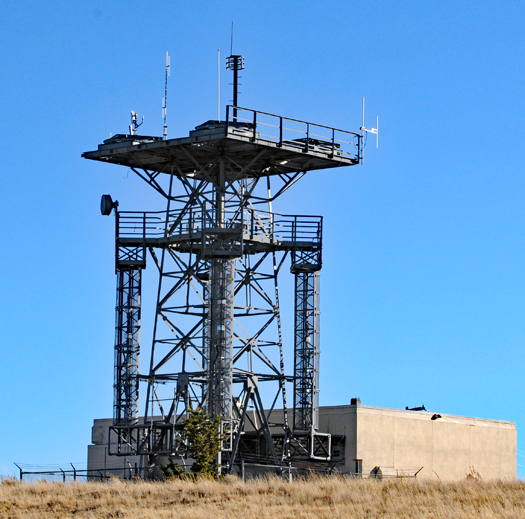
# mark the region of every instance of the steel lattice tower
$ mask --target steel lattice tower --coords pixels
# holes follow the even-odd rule
[[[164,140],[160,137],[117,135],[103,142],[96,151],[83,153],[83,157],[130,168],[165,200],[165,212],[120,212],[107,194],[103,198],[103,214],[109,214],[114,207],[116,216],[116,261],[117,281],[114,424],[110,431],[117,439],[118,449],[111,454],[170,456],[180,451],[182,421],[189,408],[201,407],[213,417],[220,416],[224,438],[220,461],[224,469],[232,470],[239,455],[275,465],[305,453],[309,459],[330,459],[330,436],[318,431],[319,351],[319,275],[322,264],[322,216],[287,216],[273,212],[272,203],[310,170],[356,165],[362,160],[362,135],[228,105],[225,121],[208,121],[183,138]],[[147,251],[159,275],[156,315],[149,366],[139,374],[139,345],[141,301],[141,271],[145,268]],[[295,328],[293,376],[285,371],[279,301],[278,277],[289,256],[295,281]],[[143,419],[138,416],[138,380],[146,385]],[[289,423],[287,403],[287,383],[293,383],[293,419]]]

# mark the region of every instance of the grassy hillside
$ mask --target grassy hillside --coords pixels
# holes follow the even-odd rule
[[[177,481],[162,483],[112,481],[108,483],[15,483],[9,480],[0,484],[0,518],[63,518],[67,517],[120,518],[186,518],[190,519],[299,518],[369,518],[373,517],[392,518],[525,518],[525,482],[495,483],[469,480],[452,484],[395,479],[391,480],[355,480],[332,477],[298,481],[291,484],[279,479],[254,480],[245,484],[234,478],[221,482],[208,481],[188,482]]]

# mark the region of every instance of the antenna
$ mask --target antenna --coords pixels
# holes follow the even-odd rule
[[[233,122],[237,122],[237,109],[238,87],[238,71],[244,69],[244,57],[239,55],[233,55],[233,22],[232,20],[231,35],[231,39],[230,56],[226,58],[227,63],[226,70],[232,70],[234,74],[233,91]]]
[[[364,137],[365,133],[371,133],[376,135],[376,148],[378,148],[378,116],[376,116],[376,128],[366,129],[365,124],[365,99],[363,96],[362,101],[362,126],[360,129],[362,132],[362,137],[364,142]],[[361,163],[363,163],[363,157],[361,157]]]
[[[239,55],[231,55],[226,58],[227,63],[226,70],[232,70],[234,74],[233,91],[233,118],[234,122],[237,122],[237,110],[238,88],[238,71],[244,69],[244,57]]]
[[[218,117],[217,119],[220,123],[220,49],[218,49]]]
[[[137,135],[137,129],[143,124],[144,120],[144,116],[142,116],[142,120],[141,123],[137,123],[137,118],[138,118],[137,114],[133,111],[131,111],[131,124],[129,127],[130,135]]]
[[[165,140],[167,140],[167,108],[168,86],[168,78],[170,75],[170,57],[167,51],[166,54],[166,62],[165,85],[165,95],[162,102],[162,116],[164,121],[164,125],[163,134]]]

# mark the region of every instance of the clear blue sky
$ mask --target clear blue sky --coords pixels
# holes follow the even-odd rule
[[[525,5],[522,1],[411,1],[196,2],[78,1],[37,2],[4,0],[0,7],[0,120],[3,126],[1,188],[2,266],[0,270],[2,346],[0,472],[15,473],[13,462],[58,463],[85,461],[93,419],[112,415],[114,311],[113,222],[99,215],[99,195],[110,192],[128,210],[155,209],[154,192],[123,169],[80,159],[81,152],[92,150],[111,133],[126,133],[131,109],[145,116],[143,133],[161,135],[165,52],[170,51],[172,68],[168,113],[169,137],[178,137],[217,114],[217,48],[223,59],[229,54],[231,21],[235,23],[234,52],[246,56],[239,105],[354,131],[361,125],[361,95],[367,99],[368,127],[380,116],[380,148],[367,147],[364,166],[308,174],[274,209],[279,212],[324,214],[325,249],[322,276],[321,405],[348,404],[351,397],[360,396],[363,404],[397,408],[424,404],[430,411],[516,421],[519,432],[525,429],[523,402],[525,319],[524,97]],[[222,106],[231,99],[229,75],[222,69]],[[525,476],[525,443],[519,438],[518,475]],[[143,341],[146,345],[152,317],[145,308]]]

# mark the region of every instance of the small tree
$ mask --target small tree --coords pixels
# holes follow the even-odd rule
[[[209,415],[205,415],[201,407],[194,410],[189,410],[187,418],[184,421],[184,428],[188,445],[187,449],[195,461],[191,469],[195,475],[203,475],[215,477],[217,466],[216,459],[221,447],[222,440],[219,429],[220,425],[220,415],[212,420]]]
[[[187,417],[183,423],[183,427],[186,438],[186,443],[185,450],[195,461],[191,468],[193,475],[187,473],[184,468],[177,464],[171,459],[166,466],[161,466],[164,477],[168,479],[177,478],[185,479],[199,476],[216,477],[216,470],[217,468],[216,459],[221,447],[222,440],[219,429],[220,425],[220,415],[213,420],[210,419],[209,415],[205,415],[201,407],[194,410],[190,409]]]
[[[186,479],[188,475],[184,468],[177,464],[171,459],[170,459],[167,465],[161,465],[160,467],[164,476],[165,480],[176,479]]]

